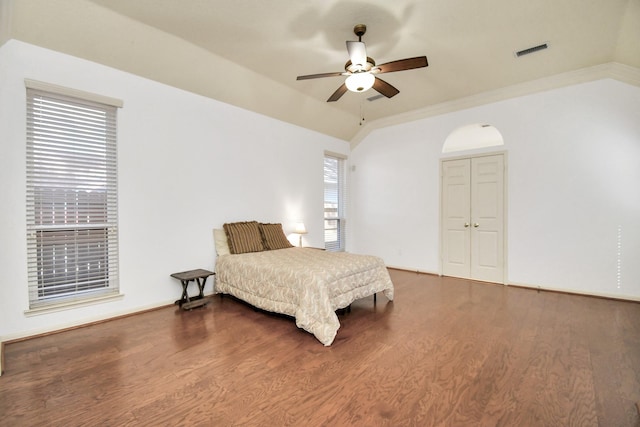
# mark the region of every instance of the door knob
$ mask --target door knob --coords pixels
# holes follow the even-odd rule
[[[479,225],[478,223],[474,223],[474,227],[476,228],[480,226]]]
[[[465,222],[464,227],[466,228],[470,226],[471,225],[467,222]]]

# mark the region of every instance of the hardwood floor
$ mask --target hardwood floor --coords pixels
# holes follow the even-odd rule
[[[355,302],[350,313],[340,314],[341,328],[332,347],[325,347],[310,334],[296,328],[293,319],[260,312],[232,298],[214,297],[208,306],[188,312],[169,307],[92,326],[5,345],[5,373],[0,379],[0,426],[253,425],[414,426],[640,426],[636,402],[640,402],[640,304],[532,290],[391,270],[397,296],[392,304],[380,294],[374,307],[372,297]]]

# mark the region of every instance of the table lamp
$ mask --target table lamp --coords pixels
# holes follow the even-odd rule
[[[303,234],[307,234],[307,231],[305,226],[303,222],[298,222],[297,224],[296,222],[294,233],[299,234],[299,247],[302,247],[302,236]]]

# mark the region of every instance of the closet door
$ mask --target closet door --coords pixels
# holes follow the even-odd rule
[[[486,281],[504,283],[504,155],[494,155],[442,162],[442,184],[441,223],[442,271],[443,275]]]
[[[471,257],[471,278],[478,280],[493,282],[504,282],[504,163],[502,155],[471,158],[471,231],[470,235]]]
[[[470,278],[471,263],[470,242],[471,229],[470,224],[470,190],[470,164],[469,159],[442,162],[442,242],[443,274],[449,276]]]

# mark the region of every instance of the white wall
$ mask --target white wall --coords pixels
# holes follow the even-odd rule
[[[196,268],[214,269],[215,252],[211,230],[227,222],[254,219],[265,222],[283,222],[286,231],[291,233],[294,222],[303,219],[309,232],[304,238],[305,245],[323,246],[323,155],[325,150],[348,154],[348,143],[110,68],[17,41],[11,40],[0,48],[0,179],[1,185],[0,224],[0,341],[61,328],[173,302],[181,293],[180,282],[169,277],[171,273]],[[44,315],[28,316],[25,207],[26,129],[25,78],[122,99],[125,105],[118,113],[119,228],[120,246],[120,286],[125,298],[111,302]],[[206,290],[211,293],[212,285],[209,279]]]
[[[283,222],[289,232],[294,222],[303,218],[308,230],[304,244],[322,246],[322,166],[324,150],[348,154],[348,143],[90,62],[12,40],[0,47],[0,267],[0,341],[66,327],[169,303],[178,298],[181,286],[168,275],[179,270],[214,267],[214,251],[211,229],[229,221],[252,219]],[[611,80],[602,80],[377,130],[360,143],[350,155],[350,163],[357,167],[350,175],[349,250],[382,256],[389,265],[439,272],[439,166],[441,146],[449,132],[465,124],[485,122],[496,126],[504,136],[508,158],[508,235],[509,282],[521,284],[640,299],[640,154],[640,89]],[[121,300],[44,315],[27,316],[28,302],[27,288],[25,198],[25,96],[24,77],[122,99],[125,105],[119,112],[119,200]]]
[[[442,146],[448,134],[460,126],[475,123],[493,124],[503,134],[508,162],[508,279],[510,283],[640,300],[640,152],[640,88],[607,79],[527,96],[386,128],[374,131],[353,150],[349,160],[356,168],[351,174],[351,225],[353,229],[353,251],[373,253],[384,258],[388,265],[439,273],[439,168]]]

